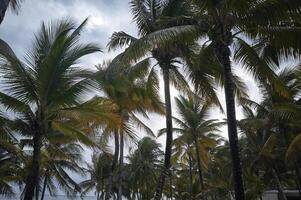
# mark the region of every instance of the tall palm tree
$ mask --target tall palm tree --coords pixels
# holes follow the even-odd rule
[[[257,79],[267,79],[272,83],[276,84],[275,76],[265,62],[259,62],[254,53],[256,51],[248,41],[259,41],[257,45],[262,45],[270,47],[277,47],[287,52],[294,44],[290,42],[285,43],[285,40],[276,40],[277,36],[286,33],[292,33],[294,38],[294,33],[300,29],[292,28],[284,29],[280,24],[288,25],[288,21],[296,19],[293,13],[297,13],[301,6],[300,2],[294,1],[287,1],[277,0],[272,3],[269,1],[251,1],[247,0],[241,1],[233,1],[227,0],[213,1],[209,0],[201,1],[192,0],[190,6],[191,6],[192,16],[191,21],[195,20],[195,31],[199,33],[199,38],[205,39],[208,47],[212,48],[217,59],[223,68],[223,72],[226,104],[229,140],[233,162],[233,172],[235,183],[235,199],[244,200],[244,190],[239,152],[236,119],[233,77],[231,67],[231,51],[234,52],[234,58],[238,61],[242,63],[243,67],[252,72]],[[279,15],[275,16],[268,10],[279,10]],[[300,47],[298,42],[294,47]],[[265,53],[270,56],[272,53]]]
[[[166,124],[167,132],[165,152],[164,167],[161,176],[159,177],[157,190],[155,199],[159,199],[161,198],[166,176],[170,173],[171,163],[170,165],[172,143],[173,139],[172,128],[172,113],[170,91],[170,84],[172,84],[178,89],[188,91],[189,87],[185,80],[184,76],[178,70],[179,57],[183,54],[186,49],[189,49],[186,42],[184,43],[179,40],[168,43],[161,43],[157,41],[163,41],[164,36],[160,37],[160,31],[163,29],[167,29],[176,24],[181,24],[181,21],[174,21],[170,23],[166,21],[166,18],[179,15],[177,12],[185,13],[185,9],[182,5],[181,1],[168,1],[156,0],[152,1],[146,0],[132,0],[130,4],[135,21],[137,25],[140,38],[136,38],[123,32],[117,32],[112,35],[110,43],[108,45],[110,49],[114,49],[117,47],[126,47],[130,45],[125,52],[122,58],[123,62],[128,62],[133,60],[137,60],[150,54],[156,61],[162,73],[164,85],[165,106]],[[171,27],[170,32],[175,34],[175,32]]]
[[[13,9],[11,10],[17,11],[19,8],[21,1],[22,0],[2,0],[0,3],[0,24],[1,24],[5,16],[5,14],[8,8],[10,7]]]
[[[147,112],[156,112],[163,113],[163,107],[158,94],[158,90],[157,86],[158,82],[156,75],[153,71],[149,71],[149,60],[147,59],[130,66],[125,65],[119,61],[121,54],[106,66],[100,67],[94,77],[98,84],[98,88],[103,92],[106,98],[114,104],[117,108],[120,121],[120,125],[113,125],[109,124],[105,127],[103,132],[104,136],[114,134],[114,138],[118,134],[119,139],[119,169],[118,192],[118,199],[122,199],[122,185],[124,177],[124,143],[126,138],[136,139],[136,132],[134,129],[134,125],[145,130],[147,134],[154,135],[150,128],[145,125],[135,114],[139,113],[148,118]],[[114,146],[118,145],[116,141]]]
[[[49,135],[64,134],[90,144],[93,143],[85,135],[83,131],[83,125],[87,125],[88,121],[93,122],[108,119],[112,114],[109,105],[100,100],[94,99],[88,102],[84,103],[82,96],[90,87],[91,83],[86,77],[90,75],[90,72],[75,66],[79,59],[86,55],[100,51],[99,47],[93,44],[81,44],[79,41],[80,33],[87,21],[86,19],[80,26],[76,27],[74,23],[68,20],[62,20],[52,23],[49,27],[43,23],[40,31],[36,36],[32,50],[28,53],[24,62],[18,59],[8,45],[1,41],[0,46],[1,64],[1,83],[0,102],[3,107],[13,112],[15,117],[15,129],[17,133],[20,133],[32,138],[33,145],[32,166],[27,175],[24,199],[32,199],[37,185],[38,187],[41,155],[41,148]]]

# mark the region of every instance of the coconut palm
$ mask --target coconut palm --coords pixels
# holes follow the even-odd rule
[[[165,102],[166,125],[167,131],[165,155],[164,168],[158,182],[158,186],[155,199],[161,199],[163,188],[167,174],[169,174],[172,143],[173,139],[172,130],[172,113],[170,91],[170,84],[172,84],[178,89],[184,91],[188,91],[189,87],[185,80],[183,75],[178,70],[179,57],[184,54],[184,51],[189,49],[188,43],[178,40],[168,43],[161,43],[158,41],[163,41],[164,36],[161,37],[160,30],[168,28],[171,33],[175,33],[173,28],[169,28],[176,24],[182,24],[182,22],[176,20],[170,23],[166,21],[166,18],[178,15],[175,11],[185,13],[185,7],[182,7],[181,1],[168,1],[156,0],[152,1],[144,0],[132,0],[130,3],[131,9],[134,16],[134,20],[137,25],[140,38],[136,38],[123,32],[117,32],[112,35],[111,40],[108,46],[111,50],[117,47],[126,47],[130,44],[122,58],[123,62],[128,62],[133,60],[137,60],[148,55],[155,59],[163,75]]]
[[[208,161],[208,148],[213,148],[216,144],[218,139],[214,133],[219,131],[219,127],[223,124],[213,120],[208,119],[209,113],[210,103],[207,102],[208,105],[202,105],[203,103],[200,98],[195,96],[187,98],[180,96],[175,99],[178,111],[180,118],[173,117],[175,122],[179,128],[175,128],[172,130],[176,133],[180,134],[178,138],[175,141],[176,146],[183,145],[187,151],[188,161],[192,160],[192,155],[195,155],[197,162],[199,179],[201,188],[205,193],[205,189],[202,170],[202,166],[205,166],[207,169]],[[159,130],[159,136],[166,131],[166,129]],[[178,151],[177,153],[182,156],[186,154],[181,153]]]
[[[1,24],[5,16],[5,14],[8,8],[10,7],[13,11],[17,12],[17,11],[19,8],[21,1],[22,0],[2,0],[0,3],[0,24]]]
[[[47,190],[52,195],[56,195],[56,189],[55,185],[58,184],[61,190],[65,191],[66,195],[72,195],[75,190],[79,191],[79,187],[75,180],[72,177],[71,173],[82,175],[84,175],[84,171],[81,165],[83,162],[81,152],[82,154],[83,148],[79,144],[71,143],[66,144],[52,144],[48,145],[43,149],[41,149],[41,178],[43,181],[41,184],[42,191],[40,200],[43,200]]]
[[[294,34],[297,28],[291,28],[283,30],[280,24],[286,25],[288,21],[296,19],[292,13],[297,13],[301,6],[300,2],[294,1],[284,2],[280,0],[272,3],[268,1],[260,1],[256,2],[247,0],[243,1],[235,2],[227,0],[215,1],[197,1],[191,0],[191,6],[192,16],[191,20],[195,20],[195,31],[199,33],[199,38],[205,39],[207,46],[213,50],[216,58],[223,67],[224,75],[224,83],[226,102],[228,129],[229,138],[233,163],[233,168],[235,184],[236,199],[244,200],[244,190],[240,163],[238,142],[237,135],[235,106],[233,77],[231,69],[231,50],[234,50],[234,57],[237,61],[241,62],[243,66],[254,74],[256,78],[268,80],[276,85],[277,81],[274,74],[264,61],[260,61],[256,55],[256,50],[253,46],[249,44],[249,40],[254,41],[259,38],[257,45],[273,46],[277,46],[285,51],[292,47],[292,43],[285,43],[285,40],[277,40],[276,38],[285,32]],[[267,10],[278,10],[281,14],[276,16]],[[267,55],[271,57],[267,50],[263,52]],[[294,45],[298,47],[299,43]],[[267,28],[267,26],[272,27],[274,28]]]
[[[81,194],[84,195],[93,190],[95,190],[96,194],[97,200],[101,200],[104,199],[105,195],[105,190],[106,190],[110,175],[111,167],[112,157],[113,156],[106,153],[102,153],[98,155],[96,154],[95,153],[92,157],[92,165],[89,165],[88,172],[90,176],[90,179],[82,181],[79,185],[82,189],[82,190]]]
[[[36,36],[32,50],[28,53],[25,61],[19,60],[8,46],[1,41],[0,53],[1,57],[1,86],[0,101],[2,106],[6,109],[14,113],[15,122],[14,129],[17,133],[20,133],[27,137],[32,138],[33,145],[32,166],[27,176],[24,197],[24,199],[32,199],[35,191],[38,185],[41,155],[41,148],[46,140],[52,135],[63,134],[67,135],[72,138],[90,145],[94,143],[84,134],[83,124],[87,127],[88,122],[94,122],[109,119],[112,115],[112,111],[109,104],[101,100],[94,99],[84,103],[83,95],[91,85],[89,80],[86,79],[90,72],[75,66],[79,59],[86,55],[100,51],[99,46],[92,44],[81,44],[79,41],[80,33],[87,21],[86,19],[78,28],[71,20],[60,20],[48,26],[43,23],[40,31]]]
[[[133,178],[133,182],[134,196],[139,190],[140,198],[148,200],[152,199],[154,195],[156,182],[158,174],[159,169],[162,164],[163,153],[160,149],[161,145],[154,140],[148,137],[144,137],[138,142],[138,146],[136,150],[130,154],[128,158],[129,162],[130,172],[129,177]]]
[[[180,115],[180,119],[175,118],[176,123],[180,128],[176,129],[181,135],[192,143],[193,143],[197,160],[199,176],[199,180],[202,188],[204,191],[204,184],[202,172],[201,161],[201,153],[203,156],[203,162],[206,162],[204,158],[206,154],[205,150],[208,145],[216,144],[215,138],[209,138],[213,136],[209,134],[217,131],[221,124],[214,120],[208,120],[209,110],[207,105],[202,106],[201,102],[197,101],[197,99],[189,98],[188,99],[182,96],[178,97],[180,98],[176,98],[176,104]],[[205,146],[201,145],[200,142],[203,144],[208,144]]]
[[[199,38],[203,38],[207,41],[206,43],[213,51],[216,58],[223,68],[224,74],[224,81],[226,100],[229,140],[230,140],[231,154],[233,158],[233,167],[235,183],[236,199],[244,199],[244,191],[240,163],[236,124],[233,77],[231,70],[230,49],[234,50],[235,59],[243,64],[244,67],[253,73],[256,78],[262,80],[267,79],[275,85],[279,84],[274,74],[268,66],[266,62],[259,61],[254,46],[265,46],[264,54],[272,60],[275,56],[270,53],[271,47],[276,48],[274,52],[286,52],[286,55],[290,53],[291,48],[300,49],[300,42],[292,42],[299,41],[297,37],[298,27],[298,20],[295,16],[300,8],[300,2],[294,1],[284,2],[280,0],[272,3],[265,1],[256,2],[252,1],[245,1],[235,2],[226,0],[222,1],[188,1],[192,12],[192,17],[190,18],[185,15],[182,18],[179,13],[174,21],[188,22],[193,25],[175,26],[171,28],[166,28],[156,32],[149,36],[147,42],[141,40],[135,44],[139,44],[139,54],[143,54],[146,49],[150,49],[158,46],[165,40],[172,40],[176,34],[182,37],[186,34],[190,35],[189,40],[194,37]],[[144,9],[146,4],[144,1],[137,1],[137,16],[142,16],[139,20],[140,27],[146,22],[148,25],[147,14],[147,9]],[[124,35],[123,40],[118,44],[133,41],[132,37]],[[277,10],[280,14],[276,16],[267,10]],[[292,36],[288,42],[284,38],[285,33]],[[256,45],[249,45],[250,40],[257,41]],[[290,26],[293,27],[288,29],[286,25]],[[284,88],[278,87],[278,91]],[[292,24],[292,20],[297,22]],[[150,3],[150,5],[159,5],[155,4]],[[177,1],[168,1],[172,3]],[[266,16],[262,17],[263,13]],[[129,48],[134,50],[134,47]],[[259,36],[260,40],[257,40]]]
[[[163,113],[163,107],[158,94],[158,90],[157,86],[158,82],[155,72],[149,72],[149,60],[147,59],[137,63],[132,66],[125,66],[120,61],[120,54],[112,62],[105,66],[99,67],[97,72],[95,74],[95,79],[98,84],[98,88],[104,93],[104,96],[116,106],[118,111],[118,115],[120,119],[120,124],[116,125],[108,124],[103,130],[103,138],[114,134],[115,139],[117,134],[119,138],[119,171],[118,199],[122,199],[122,185],[124,177],[123,173],[124,157],[124,143],[126,138],[134,140],[136,139],[136,132],[133,127],[136,126],[145,130],[147,134],[153,135],[152,130],[143,123],[136,115],[139,113],[148,118],[147,112],[156,112]],[[115,159],[118,152],[115,151]],[[118,145],[116,141],[114,146]]]

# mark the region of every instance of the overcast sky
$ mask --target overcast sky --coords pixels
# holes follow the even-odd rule
[[[49,21],[64,18],[70,18],[75,20],[80,24],[85,18],[89,17],[89,22],[84,33],[82,35],[83,40],[98,43],[103,47],[104,53],[98,53],[87,57],[82,61],[82,66],[93,68],[95,64],[100,64],[105,60],[113,57],[115,53],[113,52],[108,53],[105,48],[110,36],[113,32],[122,30],[136,36],[135,24],[132,21],[129,4],[129,0],[24,0],[18,15],[14,14],[9,11],[0,27],[0,37],[9,43],[18,56],[22,58],[31,46],[33,40],[34,34],[38,31],[42,21],[49,22]],[[235,65],[234,69],[245,81],[249,88],[249,93],[252,99],[259,100],[260,98],[259,92],[254,83],[249,76],[247,76],[239,70],[235,70]],[[151,120],[146,122],[151,128],[155,131],[165,126],[165,119],[156,115],[151,115]],[[225,118],[217,111],[212,111],[212,118]],[[158,140],[164,145],[164,137],[163,137]],[[220,96],[223,103],[224,101],[223,94],[221,92]],[[225,128],[223,130],[222,136],[226,136]],[[173,96],[177,94],[174,89],[172,91]],[[241,118],[241,112],[238,112],[238,118]],[[164,93],[161,89],[161,95]]]
[[[35,34],[39,29],[42,22],[49,22],[52,20],[57,20],[63,18],[70,18],[75,20],[80,23],[89,16],[89,22],[85,30],[82,35],[82,39],[86,41],[99,43],[103,47],[104,53],[100,53],[94,54],[83,59],[82,64],[85,67],[92,68],[97,64],[99,64],[108,59],[113,58],[116,53],[107,51],[105,47],[110,37],[114,31],[124,31],[135,36],[137,31],[135,25],[132,21],[132,17],[130,11],[129,0],[24,0],[18,14],[17,15],[9,11],[0,27],[0,37],[9,43],[18,56],[21,59],[30,48]],[[235,70],[237,66],[234,66],[234,71],[244,79],[249,88],[249,93],[252,99],[259,100],[258,88],[256,88],[254,83],[249,76],[247,76],[239,70]],[[152,115],[151,120],[145,122],[155,131],[164,127],[165,122],[164,119],[156,115]],[[212,112],[212,118],[217,118],[221,119],[225,117],[222,115],[217,110]],[[222,102],[224,102],[223,94],[221,92],[220,97]],[[176,91],[172,89],[172,95],[177,95]],[[240,118],[241,114],[238,109],[238,118]],[[226,133],[224,130],[222,135],[226,137]],[[159,140],[164,142],[164,137]],[[163,98],[162,88],[160,92]],[[174,114],[176,114],[175,109],[174,110]]]

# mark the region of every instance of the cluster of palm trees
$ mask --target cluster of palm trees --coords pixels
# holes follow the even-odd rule
[[[43,199],[46,192],[54,196],[58,187],[69,195],[86,194],[90,191],[96,191],[97,199],[152,199],[159,200],[164,197],[172,199],[234,199],[239,200],[260,198],[265,190],[277,188],[282,200],[286,200],[283,188],[297,188],[301,191],[300,127],[299,123],[300,113],[301,69],[298,64],[301,46],[300,35],[301,2],[297,0],[154,0],[131,0],[130,5],[138,30],[138,38],[121,31],[113,33],[108,44],[108,50],[122,49],[122,53],[92,70],[87,67],[79,67],[80,60],[83,56],[103,51],[95,43],[80,43],[80,33],[86,24],[87,19],[78,26],[71,20],[54,21],[49,25],[43,23],[30,50],[23,59],[19,59],[5,41],[0,40],[0,102],[1,106],[0,121],[1,125],[0,156],[0,194],[13,195],[15,186],[19,185],[24,200]],[[156,135],[141,119],[149,119],[149,113],[156,113],[166,117],[166,127],[160,130],[157,136],[166,135],[165,152],[160,151],[160,145],[153,139]],[[255,102],[249,98],[246,85],[241,77],[233,72],[233,63],[254,77],[262,96],[262,102]],[[93,162],[87,169],[83,169],[83,146],[94,149]],[[0,2],[0,17],[1,23],[8,7],[18,8],[21,1],[5,0]],[[226,121],[213,120],[209,113],[215,106],[227,115]],[[78,184],[71,174],[91,174],[89,179]],[[172,107],[171,86],[183,94],[175,98],[177,110]],[[244,110],[244,118],[237,121],[235,108],[239,103]],[[163,77],[164,103],[159,96],[160,71]],[[219,88],[224,88],[226,110],[221,104],[218,93]],[[126,144],[138,146],[124,160]],[[219,132],[225,124],[228,128],[228,140],[221,137]],[[150,136],[138,141],[140,131]],[[295,67],[283,67],[294,62]],[[112,143],[114,148],[108,148]]]

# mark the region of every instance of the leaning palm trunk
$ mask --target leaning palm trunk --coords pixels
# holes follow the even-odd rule
[[[119,167],[119,176],[118,187],[118,191],[117,200],[122,200],[122,193],[123,177],[123,165],[124,165],[123,161],[124,157],[123,159],[124,149],[124,137],[122,131],[120,131],[120,150]]]
[[[217,41],[213,41],[213,45],[215,53],[219,61],[222,65],[224,70],[224,82],[226,105],[228,131],[228,133],[230,148],[231,152],[234,182],[235,196],[235,200],[244,200],[245,198],[243,181],[242,176],[242,172],[240,156],[239,151],[240,153],[238,142],[237,126],[236,119],[235,103],[234,94],[234,89],[233,78],[231,70],[230,51],[229,47],[223,41],[219,40]],[[225,38],[228,36],[222,36]]]
[[[38,186],[39,179],[40,161],[41,152],[42,140],[42,136],[40,133],[36,133],[33,139],[33,157],[31,169],[27,178],[26,183],[25,189],[24,200],[31,200],[33,199],[35,190]]]
[[[170,95],[169,74],[169,68],[167,67],[163,67],[163,75],[164,85],[166,114],[166,145],[164,161],[164,165],[163,170],[160,176],[159,177],[155,196],[154,200],[160,200],[162,197],[163,188],[165,183],[165,180],[169,172],[171,165],[171,160],[170,162],[171,157],[172,143],[173,139],[172,130],[172,117],[171,102]]]
[[[280,200],[287,200],[286,196],[284,192],[284,190],[277,174],[276,170],[273,168],[272,169],[272,174],[277,187],[277,189],[279,193]]]
[[[41,198],[40,200],[44,200],[45,192],[46,192],[47,180],[48,174],[48,170],[46,170],[44,180],[43,187],[42,191]]]
[[[8,8],[10,0],[1,0],[0,3],[0,24],[1,24],[5,16],[5,14]]]
[[[112,190],[113,178],[114,171],[115,171],[118,160],[119,152],[119,135],[117,131],[115,131],[114,134],[114,143],[115,147],[114,154],[112,162],[110,174],[109,178],[108,189],[107,188],[105,199],[108,200],[110,199]]]

